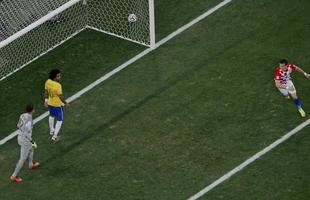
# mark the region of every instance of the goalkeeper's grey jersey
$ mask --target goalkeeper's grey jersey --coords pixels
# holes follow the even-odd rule
[[[17,127],[19,130],[19,136],[20,136],[30,141],[32,140],[32,132],[33,124],[32,115],[29,114],[29,113],[25,113],[20,116],[19,121],[17,125]]]

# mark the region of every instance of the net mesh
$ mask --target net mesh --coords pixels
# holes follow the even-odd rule
[[[74,5],[66,9],[30,31],[1,48],[0,44],[0,80],[2,80],[19,69],[66,41],[87,27],[107,33],[145,45],[150,45],[149,22],[149,5],[148,0],[77,0]],[[34,24],[39,20],[46,17],[46,15],[65,5],[70,0],[18,0],[0,1],[0,43],[8,39],[29,26]],[[131,15],[131,19],[127,18]]]
[[[113,34],[121,37],[135,41],[139,43],[148,45],[150,44],[149,27],[149,7],[148,0],[123,0],[118,1],[114,0],[90,0],[87,2],[88,6],[87,23],[89,27],[95,28],[107,33]],[[135,20],[128,19],[131,14],[135,15]]]
[[[46,1],[38,0],[12,0],[8,1],[0,1],[0,41],[5,39],[39,19],[67,2],[69,0],[44,0]]]
[[[44,23],[0,49],[0,79],[2,79],[6,76],[9,75],[38,57],[49,51],[79,32],[86,26],[85,11],[86,8],[81,1],[61,13],[50,19]],[[12,18],[8,18],[10,23],[6,27],[5,31],[2,31],[2,40],[24,28],[52,11],[51,9],[55,9],[65,3],[64,1],[58,1],[57,3],[45,4],[49,6],[45,6],[39,7],[38,1],[30,5],[28,1],[19,2],[22,7],[28,9],[18,10],[13,10],[13,13],[6,12],[1,14],[3,16],[11,16]],[[35,8],[35,6],[42,8],[35,12],[30,8]],[[11,15],[16,15],[13,19]],[[2,10],[5,7],[1,7]],[[6,7],[5,10],[9,10]]]

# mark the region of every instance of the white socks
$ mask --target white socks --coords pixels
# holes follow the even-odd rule
[[[57,137],[61,127],[62,123],[62,121],[57,121],[56,124],[55,128],[54,137]]]
[[[62,121],[57,121],[55,127],[54,126],[54,117],[49,116],[49,120],[50,134],[55,137],[57,137],[62,125]]]
[[[23,166],[24,162],[24,161],[19,160],[17,163],[16,167],[12,175],[12,176],[16,177]]]
[[[49,120],[50,134],[53,135],[55,131],[54,126],[54,117],[49,116]]]

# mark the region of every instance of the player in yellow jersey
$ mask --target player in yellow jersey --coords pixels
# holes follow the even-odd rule
[[[44,105],[48,108],[49,112],[49,120],[50,134],[52,137],[52,141],[57,142],[59,139],[58,135],[63,121],[64,117],[63,113],[64,105],[69,106],[69,103],[66,102],[64,97],[62,93],[62,87],[60,83],[61,77],[61,73],[59,69],[52,69],[49,74],[49,78],[45,83],[45,101]],[[55,117],[57,119],[56,124],[54,127]]]

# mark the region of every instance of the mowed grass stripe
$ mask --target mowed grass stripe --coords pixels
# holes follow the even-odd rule
[[[220,199],[241,200],[261,199],[284,200],[306,200],[310,198],[309,185],[309,165],[310,161],[308,156],[310,151],[309,145],[310,145],[309,135],[310,127],[308,126],[299,133],[298,136],[294,137],[254,163],[241,172],[238,176],[234,176],[228,181],[208,193],[205,197],[205,199],[209,199],[216,200]]]
[[[310,124],[310,119],[309,119],[304,122],[289,132],[284,135],[279,139],[274,142],[251,157],[225,174],[215,181],[201,190],[197,193],[189,198],[189,200],[195,200],[205,195],[216,187],[218,186],[229,179],[236,174],[241,171],[249,165],[275,148],[287,140],[291,138],[291,137],[299,132]]]

